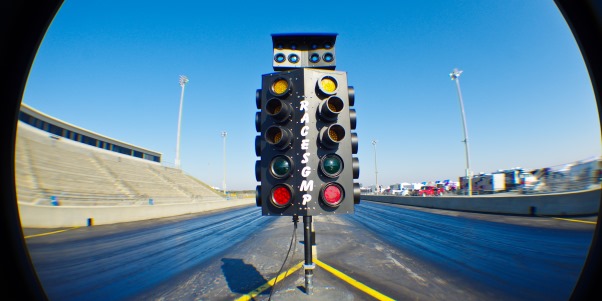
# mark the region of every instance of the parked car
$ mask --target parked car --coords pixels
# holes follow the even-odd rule
[[[409,189],[405,188],[400,189],[402,190],[391,190],[391,191],[393,195],[408,196],[410,195],[410,193]]]
[[[417,195],[425,197],[426,196],[439,196],[443,194],[445,189],[433,186],[423,186],[418,190]]]

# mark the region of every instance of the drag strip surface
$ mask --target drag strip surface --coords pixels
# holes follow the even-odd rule
[[[324,264],[315,268],[313,300],[372,300],[379,295],[399,300],[567,300],[583,266],[595,226],[595,219],[589,218],[590,223],[576,223],[544,217],[520,217],[465,213],[365,202],[355,207],[356,214],[313,217],[316,237],[315,257]],[[50,300],[234,300],[255,291],[260,291],[253,300],[267,300],[271,292],[265,285],[278,274],[292,241],[293,246],[283,271],[289,270],[303,260],[303,243],[302,221],[295,232],[291,217],[262,217],[260,207],[246,207],[233,210],[141,222],[79,228],[44,236],[36,234],[26,240],[35,267]],[[271,300],[308,300],[304,290],[304,273],[301,267],[278,281]],[[348,277],[375,293],[370,295],[349,282]],[[336,269],[337,273],[325,270],[326,266]],[[33,230],[25,228],[26,236]]]
[[[111,225],[80,228],[50,236],[34,237],[26,240],[34,266],[50,300],[122,300],[132,297],[148,290],[163,282],[198,266],[244,239],[254,232],[259,231],[274,220],[261,218],[261,213],[254,206],[212,214]]]
[[[465,287],[485,292],[492,298],[528,300],[567,300],[578,278],[592,240],[595,225],[577,225],[545,217],[525,217],[449,212],[438,214],[442,210],[427,210],[417,211],[416,208],[365,203],[356,207],[356,214],[345,218],[365,227],[399,251],[416,260],[420,260],[432,264],[434,269],[440,270],[439,277],[449,282],[465,283]]]

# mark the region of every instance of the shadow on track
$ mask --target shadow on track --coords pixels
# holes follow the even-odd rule
[[[262,285],[267,282],[267,281],[253,265],[245,263],[242,259],[226,258],[221,258],[222,264],[221,269],[231,292],[245,294]],[[263,294],[264,294],[270,291],[264,291]]]

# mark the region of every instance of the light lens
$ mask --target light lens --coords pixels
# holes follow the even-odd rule
[[[298,55],[294,54],[290,54],[288,58],[289,62],[294,64],[299,62],[299,58]]]
[[[282,103],[279,99],[275,98],[271,98],[266,104],[266,109],[269,115],[275,115],[279,113],[282,109]]]
[[[291,105],[282,100],[278,98],[270,98],[265,105],[265,110],[267,114],[273,118],[276,123],[282,123],[288,120],[291,114],[292,110]]]
[[[336,96],[332,96],[325,100],[320,104],[318,109],[319,113],[319,116],[323,119],[328,121],[332,121],[336,120],[339,114],[344,108],[344,103],[342,99]]]
[[[336,131],[338,130],[334,127],[329,129],[328,134],[331,139],[336,142],[338,142],[343,139],[342,138],[340,134],[340,131]]]
[[[321,128],[319,136],[320,142],[324,147],[329,149],[333,149],[337,147],[341,141],[345,138],[345,129],[339,124],[333,124],[329,126]]]
[[[326,62],[332,62],[334,60],[334,56],[330,53],[325,53],[323,57],[323,60]]]
[[[320,58],[319,54],[315,53],[314,53],[310,56],[310,60],[312,63],[316,63],[320,61]]]
[[[329,110],[334,113],[339,113],[343,110],[344,104],[344,103],[341,98],[333,96],[326,100],[326,104]]]
[[[343,190],[341,186],[335,183],[328,183],[322,191],[322,199],[326,205],[331,207],[335,207],[339,206],[343,199]]]
[[[273,127],[268,128],[266,132],[266,141],[271,144],[275,144],[279,143],[282,138],[282,130],[280,127],[276,126],[271,126]]]
[[[319,87],[322,92],[327,94],[330,95],[334,94],[337,90],[338,85],[336,79],[332,77],[328,76],[324,76],[326,77],[321,78],[319,82]]]
[[[326,77],[322,79],[322,86],[323,86],[325,91],[328,92],[332,93],[333,92],[336,90],[337,86],[336,82],[331,78],[330,77]]]
[[[292,165],[291,161],[288,157],[282,156],[278,156],[274,158],[273,158],[270,164],[270,169],[273,176],[280,179],[286,177],[290,175],[292,169]]]
[[[274,60],[278,63],[283,63],[286,59],[285,55],[281,53],[279,53],[275,55]]]
[[[290,142],[292,138],[292,134],[289,129],[280,127],[280,126],[275,125],[268,128],[265,133],[265,141],[273,146],[277,149],[282,150],[290,146]]]
[[[329,154],[321,158],[321,160],[320,167],[323,173],[328,177],[333,178],[339,176],[343,169],[343,162],[341,158],[337,155],[335,154]]]
[[[272,85],[272,90],[275,94],[276,95],[282,95],[288,92],[289,86],[289,84],[287,80],[282,78],[278,78],[280,79],[275,80]]]
[[[282,138],[282,132],[280,131],[275,133],[272,139],[273,143],[275,144],[279,143]]]
[[[276,186],[272,189],[271,196],[271,201],[274,206],[279,208],[283,208],[289,205],[292,197],[292,194],[290,188],[282,184]]]

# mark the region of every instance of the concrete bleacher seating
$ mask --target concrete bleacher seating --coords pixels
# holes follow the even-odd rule
[[[90,146],[45,132],[19,121],[17,135],[15,161],[18,202],[43,205],[52,205],[55,198],[60,205],[123,205],[202,202],[223,199],[222,195],[178,169],[163,166],[159,163],[124,155]]]

